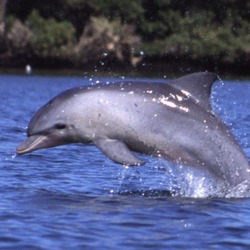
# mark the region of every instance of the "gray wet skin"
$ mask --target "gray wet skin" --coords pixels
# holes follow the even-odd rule
[[[145,83],[141,81],[129,82],[119,82],[112,84],[103,84],[86,87],[81,87],[68,90],[60,94],[46,104],[34,115],[29,124],[27,134],[28,138],[17,148],[17,154],[24,154],[40,149],[71,143],[93,143],[112,160],[118,163],[128,165],[143,165],[143,161],[131,152],[135,151],[166,159],[181,164],[206,169],[215,177],[223,181],[230,186],[235,186],[246,180],[250,181],[249,166],[247,158],[227,126],[214,114],[210,105],[210,93],[212,85],[217,78],[217,74],[209,73],[195,73],[164,83]]]

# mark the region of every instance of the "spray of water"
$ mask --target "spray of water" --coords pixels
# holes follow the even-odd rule
[[[135,195],[151,197],[179,197],[203,199],[212,198],[238,198],[249,197],[250,193],[247,189],[247,183],[242,183],[235,187],[230,188],[226,187],[223,181],[214,180],[207,172],[201,171],[190,167],[182,166],[167,162],[160,159],[151,161],[147,166],[147,168],[143,167],[137,168],[126,167],[122,168],[118,174],[119,186],[116,190],[111,190],[110,194],[129,195]]]

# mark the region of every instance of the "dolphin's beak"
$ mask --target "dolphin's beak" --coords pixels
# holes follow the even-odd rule
[[[19,155],[28,153],[38,149],[51,147],[55,145],[55,143],[51,141],[51,137],[50,139],[48,135],[33,135],[29,137],[24,141],[24,142],[17,147],[16,152]]]

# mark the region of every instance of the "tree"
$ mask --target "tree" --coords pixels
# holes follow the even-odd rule
[[[0,52],[2,52],[6,50],[6,45],[5,36],[4,38],[5,34],[5,12],[6,8],[7,0],[0,0]]]

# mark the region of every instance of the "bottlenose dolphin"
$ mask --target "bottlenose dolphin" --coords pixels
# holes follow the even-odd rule
[[[167,83],[147,83],[140,81],[125,81],[108,84],[99,84],[91,86],[74,88],[61,93],[39,109],[30,121],[27,132],[28,137],[17,149],[17,154],[24,154],[36,150],[71,143],[92,143],[111,159],[118,163],[128,165],[141,165],[145,163],[130,150],[164,158],[176,163],[208,170],[211,175],[223,181],[229,186],[236,186],[242,182],[250,180],[249,164],[246,156],[227,126],[222,122],[214,112],[210,104],[210,94],[212,85],[217,79],[217,74],[205,72],[206,73],[194,73],[172,80]]]

